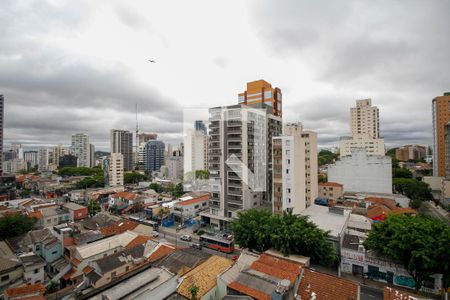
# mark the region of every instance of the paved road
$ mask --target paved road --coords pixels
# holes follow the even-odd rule
[[[180,233],[176,234],[175,232],[166,230],[165,229],[160,227],[159,231],[159,235],[158,239],[160,240],[164,240],[164,239],[168,242],[178,246],[189,247],[191,246],[193,241],[194,242],[198,242],[199,241],[199,237],[197,235],[193,234],[189,234],[192,238],[192,242],[191,242],[183,241],[180,238],[181,235],[186,233]],[[241,250],[234,249],[236,250],[231,254],[229,254],[218,251],[204,247],[203,246],[202,251],[212,255],[216,255],[224,257],[231,259],[231,257],[235,255],[239,257]]]
[[[360,292],[360,299],[363,300],[372,300],[383,299],[383,290],[381,290],[377,288],[369,287],[370,286],[361,285]]]
[[[426,214],[432,215],[434,217],[442,220],[448,222],[446,223],[450,224],[450,218],[447,216],[445,211],[438,208],[433,204],[429,202],[423,202],[421,209]]]

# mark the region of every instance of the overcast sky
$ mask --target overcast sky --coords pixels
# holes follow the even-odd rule
[[[87,132],[98,149],[109,149],[109,132],[111,128],[135,130],[135,104],[138,104],[140,129],[157,132],[163,141],[177,144],[181,138],[183,109],[236,104],[238,93],[244,90],[248,81],[264,79],[283,90],[284,121],[302,121],[305,127],[318,132],[320,146],[338,145],[339,136],[349,134],[349,110],[358,98],[372,98],[372,102],[380,108],[381,132],[389,146],[410,143],[431,144],[431,99],[450,89],[450,1],[317,1],[266,1],[262,0],[246,1],[147,1],[79,1],[32,1],[2,0],[0,6],[0,93],[5,95],[5,144],[20,142],[27,146],[69,144],[71,133]],[[158,63],[149,63],[147,59],[154,59]]]

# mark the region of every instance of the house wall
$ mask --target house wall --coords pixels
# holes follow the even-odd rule
[[[86,207],[81,209],[75,210],[70,210],[71,216],[73,221],[83,219],[88,217],[88,208]]]
[[[43,247],[42,252],[42,256],[45,260],[47,263],[51,263],[59,259],[62,255],[62,247],[60,243],[56,244],[56,245],[49,249],[45,247]]]
[[[124,274],[142,265],[140,264],[133,264],[133,262],[129,262],[129,263],[119,267],[109,272],[104,273],[102,277],[94,284],[92,285],[96,288],[98,288],[109,283],[113,280],[113,275],[112,275],[115,271],[115,278],[121,277]],[[94,263],[94,269],[99,269],[95,265]]]
[[[21,265],[18,265],[13,269],[7,272],[1,273],[0,276],[0,291],[1,289],[9,287],[10,283],[11,283],[19,279],[23,276],[23,269]]]
[[[355,265],[363,267],[363,272],[365,273],[369,272],[369,265],[373,267],[379,267],[379,276],[374,280],[390,283],[399,286],[414,289],[414,282],[412,278],[402,266],[389,261],[382,260],[372,256],[367,256],[366,253],[346,248],[341,248],[341,271],[345,273],[352,273],[352,266]],[[441,284],[442,280],[442,275],[436,274],[430,277],[434,279],[434,288],[426,287],[425,286],[420,290],[431,293],[438,293],[442,286]],[[389,282],[389,276],[388,272],[392,272],[392,282]]]
[[[45,277],[44,271],[44,267],[42,266],[38,267],[29,267],[25,269],[24,276],[25,281],[29,284],[44,283],[44,275]]]
[[[52,227],[57,225],[63,222],[69,221],[71,218],[70,213],[66,213],[68,214],[63,214],[46,217],[43,218],[43,226],[46,227]]]

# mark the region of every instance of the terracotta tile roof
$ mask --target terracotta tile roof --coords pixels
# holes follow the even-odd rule
[[[81,261],[75,258],[72,258],[71,263],[76,266],[78,266],[81,262]]]
[[[124,192],[118,192],[115,194],[111,196],[114,198],[122,198],[131,201],[136,199],[137,195],[135,193],[131,192],[127,192],[123,191]]]
[[[184,278],[180,285],[179,285],[177,289],[177,293],[189,299],[190,299],[191,295],[188,289],[194,284],[199,288],[197,297],[200,299],[216,285],[217,275],[222,272],[229,268],[233,263],[232,261],[225,258],[213,255],[204,262],[185,274]]]
[[[342,189],[343,185],[342,184],[334,182],[326,182],[322,183],[319,183],[319,186],[326,186],[337,187],[341,187]]]
[[[260,257],[259,259],[253,262],[250,268],[255,270],[277,278],[284,279],[289,279],[293,284],[301,271],[301,265],[290,261],[272,256],[264,253]]]
[[[76,270],[73,268],[67,272],[63,277],[64,280],[66,280],[70,279],[72,275],[76,273]]]
[[[367,202],[375,203],[383,205],[391,209],[395,209],[397,206],[395,201],[391,199],[387,198],[375,197],[366,197],[365,200]]]
[[[370,207],[367,213],[367,217],[373,220],[384,220],[391,211],[390,209],[383,205],[378,205]]]
[[[43,216],[41,212],[39,211],[36,211],[28,213],[28,215],[30,218],[34,218],[38,219],[38,220],[43,218]]]
[[[330,275],[310,270],[311,269],[304,269],[303,275],[297,292],[301,297],[301,299],[309,300],[313,291],[316,295],[316,299],[325,300],[333,300],[337,299],[348,300],[354,300],[358,299],[358,284],[351,281],[340,278]]]
[[[205,195],[200,197],[199,197],[188,200],[182,201],[175,204],[177,206],[185,206],[209,200],[209,195]]]
[[[44,294],[45,290],[45,286],[39,283],[40,284],[26,285],[22,286],[13,288],[9,288],[5,290],[5,294],[9,297],[26,297],[26,295],[29,295],[37,293]]]
[[[92,267],[88,266],[84,267],[86,268],[82,268],[84,269],[82,270],[84,274],[87,274],[94,270]]]
[[[151,238],[146,236],[140,235],[139,235],[129,243],[126,247],[126,249],[130,249],[136,246],[145,244],[145,243]]]
[[[135,229],[139,224],[137,222],[129,220],[119,220],[111,225],[103,228],[101,229],[100,230],[104,237],[108,237],[114,235],[126,232],[126,231]]]
[[[73,237],[66,237],[65,239],[64,237],[63,243],[64,247],[69,246],[71,246],[75,244],[74,239]]]
[[[148,259],[149,262],[154,262],[176,251],[176,249],[175,247],[171,247],[163,244],[161,244],[159,248],[154,252],[152,253]]]
[[[415,209],[409,208],[401,208],[399,207],[395,209],[390,213],[395,214],[415,214],[413,215],[417,214],[417,211]]]
[[[238,282],[235,281],[228,285],[228,287],[245,295],[251,296],[253,298],[259,300],[271,300],[271,296],[264,293],[244,285]]]

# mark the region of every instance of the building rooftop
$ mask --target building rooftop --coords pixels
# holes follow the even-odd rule
[[[57,216],[63,214],[65,214],[69,212],[67,208],[56,206],[52,206],[48,207],[40,208],[39,209],[45,219],[47,217]]]
[[[143,245],[139,245],[132,248],[123,250],[95,261],[99,268],[101,273],[104,274],[111,271],[116,269],[131,262],[137,262],[140,258],[141,262],[144,260],[143,256],[145,247]]]
[[[9,245],[16,253],[21,252],[27,252],[31,250],[31,246],[37,243],[42,243],[45,247],[49,249],[59,243],[58,239],[56,238],[48,228],[38,230],[30,231],[18,237],[7,239],[7,242]]]
[[[342,212],[342,214],[338,213],[333,213],[331,209],[328,207],[313,204],[300,213],[301,215],[305,216],[309,216],[309,219],[321,229],[325,231],[330,231],[330,236],[334,237],[338,237],[343,231],[347,225],[347,222],[349,218],[350,211],[346,210],[338,210],[335,212]]]
[[[121,220],[121,218],[105,212],[101,213],[98,213],[93,217],[86,219],[82,222],[83,226],[87,229],[96,230],[102,229],[101,228],[109,226],[120,220]]]
[[[4,241],[0,241],[0,257],[3,258],[16,258],[15,254],[13,252],[6,242]]]
[[[330,275],[314,271],[310,269],[304,269],[303,275],[299,286],[297,294],[300,295],[301,299],[311,299],[314,292],[315,299],[326,300],[342,299],[351,300],[355,300],[359,299],[359,284],[352,281],[347,280]]]
[[[45,266],[46,264],[45,260],[39,256],[33,253],[34,254],[28,254],[21,256],[19,256],[19,259],[22,264],[25,268],[29,266],[32,266],[41,265]]]
[[[123,233],[88,244],[76,247],[75,249],[76,257],[77,258],[82,260],[107,251],[116,248],[121,247],[125,247],[134,239],[139,235],[130,231],[128,231]]]
[[[189,289],[194,283],[199,288],[197,296],[200,299],[213,288],[216,284],[216,279],[217,275],[225,270],[231,266],[232,266],[233,262],[225,258],[213,255],[204,262],[187,273],[184,276],[183,280],[180,284],[177,289],[177,293],[189,299],[191,296]]]
[[[65,207],[71,210],[77,210],[87,208],[84,206],[73,202],[69,202],[65,204],[64,203],[64,207]]]
[[[21,265],[19,261],[16,259],[0,257],[0,273],[14,268]]]
[[[140,224],[136,222],[131,220],[125,220],[121,219],[121,220],[115,222],[111,224],[100,229],[101,233],[106,237],[118,234],[134,229]]]
[[[174,252],[155,264],[155,266],[162,267],[166,268],[173,273],[181,276],[197,266],[208,259],[211,255],[203,251],[191,248],[182,248],[184,249],[179,249]]]
[[[318,184],[320,185],[318,186],[322,186],[337,187],[341,187],[342,189],[343,185],[342,184],[334,182],[323,182]]]
[[[193,198],[189,196],[183,198],[191,198],[189,199],[182,200],[184,199],[182,198],[180,198],[181,201],[176,203],[175,206],[186,206],[201,202],[210,200],[209,199],[209,195],[205,195],[195,198]]]
[[[19,286],[21,287],[7,288],[5,291],[5,295],[10,298],[14,298],[23,297],[23,299],[29,299],[30,296],[41,295],[41,296],[45,293],[45,289],[44,285],[39,283],[40,284],[27,285]]]

